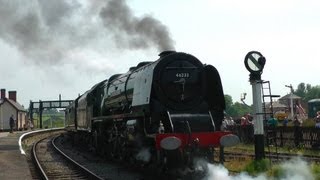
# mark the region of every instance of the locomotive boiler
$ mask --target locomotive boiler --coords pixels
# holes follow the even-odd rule
[[[90,143],[99,154],[114,159],[125,160],[131,162],[155,165],[166,169],[192,166],[192,162],[195,157],[203,157],[212,160],[213,148],[221,145],[220,141],[222,137],[226,137],[231,132],[219,131],[224,115],[225,103],[223,90],[219,74],[214,66],[204,64],[195,57],[186,53],[171,51],[166,51],[159,54],[159,59],[152,62],[141,62],[136,67],[131,67],[127,73],[114,75],[96,85],[75,100],[66,111],[66,118],[68,126],[73,128],[78,132],[86,135],[86,142]]]

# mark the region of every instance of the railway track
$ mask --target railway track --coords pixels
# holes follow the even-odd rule
[[[35,169],[40,169],[41,175],[43,172],[47,175],[42,175],[40,179],[115,179],[126,180],[149,179],[162,179],[164,178],[148,174],[147,175],[134,168],[129,167],[112,162],[107,162],[100,158],[102,157],[97,157],[90,153],[83,152],[83,150],[79,150],[79,147],[75,146],[68,140],[67,135],[63,135],[65,136],[55,141],[57,145],[53,145],[52,140],[54,138],[45,138],[36,143],[35,142],[31,153],[39,163],[41,167]],[[250,159],[254,159],[255,157],[253,153],[243,153],[225,152],[224,155],[225,162],[234,160],[239,161],[250,158]],[[266,159],[271,159],[271,161],[275,163],[288,160],[298,156],[293,154],[265,153]],[[320,156],[299,156],[303,160],[310,162],[320,162]],[[70,158],[68,159],[75,159],[79,163],[83,165],[83,168],[79,168],[79,165],[74,165],[74,162],[71,162],[64,157],[67,155],[61,155],[61,150],[56,150],[57,147],[64,150],[63,154],[67,154]],[[88,175],[87,171],[92,171]],[[190,177],[189,179],[198,179]],[[57,137],[57,134],[53,135]]]
[[[44,138],[33,145],[32,152],[32,158],[40,175],[42,179],[103,179],[90,171],[73,160],[65,154],[54,144],[56,138]]]
[[[33,142],[34,150],[30,147],[30,166],[36,166],[33,174],[33,178],[36,179],[40,178],[43,179],[93,179],[128,180],[151,179],[155,179],[147,176],[128,165],[125,165],[114,162],[107,161],[91,152],[84,146],[73,145],[69,136],[65,132],[55,139],[54,144],[56,145],[52,145],[51,140],[49,140],[53,138],[45,139],[41,138],[41,140],[36,146]],[[38,165],[34,165],[34,161],[33,154],[37,154],[36,155],[43,169],[39,171]],[[39,176],[43,171],[47,177],[43,176],[39,177]],[[81,164],[83,168],[79,169],[78,164]],[[89,171],[93,172],[88,175],[85,171]],[[69,156],[68,160],[66,160],[65,156]],[[69,162],[72,158],[74,162]],[[56,151],[55,148],[61,149]],[[61,152],[65,155],[60,155]],[[56,134],[52,136],[59,136]],[[75,161],[77,165],[74,166]],[[95,173],[94,177],[91,176]],[[40,156],[44,156],[43,158]]]

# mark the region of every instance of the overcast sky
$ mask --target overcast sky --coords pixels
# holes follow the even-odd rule
[[[8,91],[17,90],[17,100],[27,108],[30,100],[34,101],[43,100],[57,100],[60,93],[63,99],[74,99],[100,81],[107,78],[116,73],[125,73],[131,66],[135,66],[141,61],[153,61],[157,59],[160,52],[165,49],[171,49],[192,54],[197,57],[205,64],[211,64],[217,68],[220,73],[225,94],[231,95],[234,101],[240,101],[240,93],[248,93],[246,103],[252,104],[251,86],[249,82],[249,74],[244,65],[244,57],[248,52],[253,50],[261,52],[266,58],[266,63],[262,78],[271,82],[272,94],[285,95],[290,91],[284,86],[292,84],[295,89],[300,82],[308,83],[314,86],[320,84],[318,78],[320,61],[320,1],[276,0],[263,1],[251,0],[232,1],[228,0],[162,0],[156,1],[134,0],[56,0],[52,1],[42,0],[0,0],[0,16],[1,20],[0,33],[0,88],[4,88]]]

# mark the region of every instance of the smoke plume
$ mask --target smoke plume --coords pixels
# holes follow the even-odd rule
[[[112,0],[107,3],[105,7],[101,9],[100,15],[106,28],[110,29],[114,35],[115,41],[119,43],[118,45],[119,47],[128,46],[128,48],[136,49],[147,48],[155,45],[159,51],[168,50],[174,50],[173,41],[170,37],[167,28],[159,21],[150,16],[147,16],[140,18],[135,17],[130,9],[126,4],[125,0]]]
[[[151,154],[148,148],[144,148],[140,150],[136,156],[136,159],[144,162],[149,162],[151,157]]]
[[[0,34],[0,40],[14,47],[26,57],[24,62],[39,65],[79,64],[82,60],[75,59],[81,55],[81,59],[86,59],[86,63],[81,68],[92,67],[92,65],[86,66],[86,64],[105,64],[110,64],[105,62],[107,58],[103,58],[108,52],[110,46],[117,46],[119,50],[144,49],[155,48],[159,50],[173,49],[173,40],[169,37],[169,33],[166,27],[159,21],[149,16],[146,16],[140,19],[135,16],[124,0],[99,1],[95,0],[80,1],[76,0],[56,0],[52,1],[42,0],[16,0],[12,1],[2,0],[0,3],[0,15],[1,19]],[[92,57],[85,54],[86,51],[92,52],[89,54],[96,54]]]
[[[304,179],[312,180],[316,179],[312,173],[309,165],[304,161],[300,158],[294,158],[286,162],[284,162],[280,164],[280,168],[283,172],[280,177],[271,177],[264,174],[263,173],[259,175],[254,177],[249,175],[245,172],[243,172],[237,175],[230,175],[227,169],[221,165],[216,165],[210,164],[200,160],[197,162],[197,166],[201,169],[205,169],[207,172],[207,176],[201,180],[221,179],[230,180],[266,180],[270,179],[289,180],[306,180]]]

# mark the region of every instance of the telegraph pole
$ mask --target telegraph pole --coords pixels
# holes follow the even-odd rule
[[[262,92],[261,75],[266,61],[265,59],[260,52],[254,51],[250,51],[246,56],[244,61],[245,65],[245,66],[250,73],[249,78],[250,76],[250,83],[252,86],[253,99],[254,123],[254,132],[255,154],[255,159],[257,160],[265,158],[264,147],[264,126],[262,110],[262,99],[261,90]]]
[[[291,119],[293,120],[294,119],[293,104],[293,88],[291,83],[290,85],[286,85],[284,86],[290,88],[290,100],[291,114]]]

